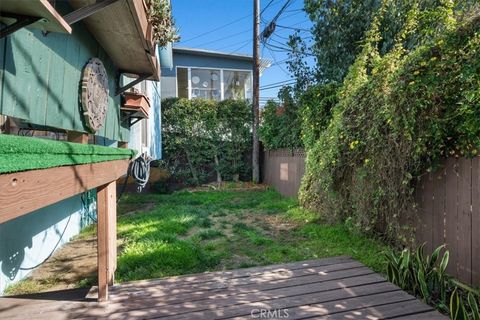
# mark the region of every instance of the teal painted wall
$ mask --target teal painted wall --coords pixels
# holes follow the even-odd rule
[[[109,85],[110,96],[107,116],[104,127],[96,134],[114,140],[128,141],[129,133],[128,127],[121,125],[120,104],[120,96],[115,96],[115,85],[116,69],[112,62],[103,49],[81,22],[73,25],[72,34],[50,33],[45,35],[39,30],[24,28],[5,38],[0,40],[0,114],[11,116],[23,119],[30,123],[83,132],[87,131],[83,118],[81,110],[80,96],[82,71],[90,58],[97,57],[102,61],[109,76]],[[67,10],[65,3],[58,11]]]
[[[80,85],[82,70],[90,58],[95,57],[101,59],[108,73],[110,95],[107,117],[104,127],[95,135],[103,140],[104,144],[116,144],[115,140],[129,141],[129,129],[121,125],[120,106],[120,97],[114,95],[116,70],[115,66],[102,48],[81,22],[73,25],[72,35],[56,33],[43,34],[38,30],[24,28],[5,38],[0,40],[0,114],[23,119],[28,123],[84,132],[87,130],[82,116],[80,100]],[[83,195],[78,195],[0,225],[0,295],[7,286],[24,278],[31,272],[30,268],[40,263],[55,249],[59,248],[80,232],[81,228],[92,222],[92,217],[96,215],[96,204],[91,202],[87,207],[82,199]],[[57,2],[61,7],[56,9],[64,13],[69,10],[65,2]]]
[[[76,235],[86,226],[96,220],[96,208],[95,189],[89,195],[85,194],[72,197],[13,220],[0,224],[0,296],[9,285],[17,282],[25,277],[31,272],[30,268],[35,266],[45,260],[54,249],[58,249]]]

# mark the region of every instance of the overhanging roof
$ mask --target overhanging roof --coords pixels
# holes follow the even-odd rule
[[[82,20],[90,31],[107,53],[115,64],[121,71],[131,75],[152,75],[149,79],[158,80],[160,75],[159,64],[153,49],[154,44],[151,40],[149,27],[147,19],[146,9],[143,1],[135,0],[121,0],[110,5],[90,16]],[[97,0],[68,0],[73,8],[78,9],[93,4]]]
[[[253,56],[242,54],[230,53],[210,50],[204,49],[193,48],[181,47],[173,47],[173,54],[177,53],[192,54],[190,55],[203,56],[216,57],[244,61],[248,61],[253,63]],[[271,60],[260,58],[260,67],[261,73],[265,69],[271,66]]]

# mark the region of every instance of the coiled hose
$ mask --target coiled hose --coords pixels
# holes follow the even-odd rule
[[[140,193],[145,187],[148,182],[150,174],[150,163],[152,159],[144,154],[137,158],[130,164],[129,169],[129,174],[136,180],[137,186],[137,191]]]
[[[129,177],[132,176],[136,180],[137,188],[138,193],[142,192],[148,182],[150,173],[150,164],[152,159],[144,154],[143,154],[139,157],[138,157],[131,162],[128,169],[121,192],[117,199],[117,203],[119,202],[126,188],[127,182]]]

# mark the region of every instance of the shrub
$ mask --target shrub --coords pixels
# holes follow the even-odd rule
[[[424,245],[420,245],[414,252],[407,249],[403,250],[400,255],[392,253],[387,254],[387,270],[388,280],[418,297],[419,297],[425,302],[434,306],[441,311],[445,313],[449,313],[452,319],[480,319],[478,304],[479,297],[477,292],[471,288],[455,281],[445,273],[449,259],[449,251],[445,251],[441,259],[439,259],[443,246],[438,247],[430,256],[425,256],[423,249]]]
[[[177,183],[185,185],[197,185],[213,181],[231,180],[236,174],[248,180],[251,167],[249,159],[251,151],[251,129],[252,115],[250,106],[247,102],[238,100],[226,100],[218,103],[212,100],[198,99],[193,100],[173,98],[162,101],[162,134],[163,160],[158,164],[170,172],[173,180]]]
[[[447,1],[445,7],[432,13],[420,11],[413,5],[393,49],[384,55],[379,54],[378,46],[381,39],[378,28],[382,15],[381,10],[369,31],[362,52],[352,66],[339,93],[339,101],[333,109],[331,121],[307,153],[307,166],[300,193],[300,200],[303,205],[320,213],[323,217],[333,221],[344,220],[349,217],[355,226],[364,231],[386,234],[392,240],[398,239],[400,223],[407,213],[414,212],[413,188],[417,177],[429,170],[434,170],[440,158],[448,156],[475,156],[480,145],[480,17],[456,24]],[[408,50],[403,43],[412,35],[426,34],[425,40],[414,49]],[[423,21],[436,18],[435,30],[418,31],[419,26],[425,27]],[[437,26],[443,20],[443,29]]]
[[[259,136],[265,147],[270,150],[284,148],[299,148],[303,147],[301,136],[301,117],[298,104],[292,96],[291,89],[290,87],[283,87],[279,93],[279,97],[282,103],[278,103],[272,100],[267,101],[266,105],[262,113],[262,121],[259,130]]]
[[[321,134],[327,127],[332,117],[332,109],[338,101],[337,92],[340,86],[333,84],[322,84],[309,87],[309,88],[299,96],[299,101],[302,119],[302,136],[303,144],[307,149],[312,147],[319,138]]]
[[[305,92],[297,93],[295,99],[287,86],[279,93],[282,103],[277,103],[272,100],[268,101],[262,114],[262,121],[259,133],[262,141],[267,149],[296,148],[311,147],[319,137],[321,132],[325,129],[331,118],[331,111],[337,100],[337,95],[338,85],[333,84],[315,85],[307,88]]]

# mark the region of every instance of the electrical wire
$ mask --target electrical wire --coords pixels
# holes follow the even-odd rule
[[[19,270],[26,271],[32,270],[35,269],[45,263],[53,254],[57,248],[63,238],[64,235],[70,222],[71,218],[73,214],[70,214],[66,224],[58,240],[53,249],[46,258],[36,265],[31,267],[20,267]]]
[[[290,82],[295,80],[296,79],[292,78],[287,80],[277,82],[264,85],[259,88],[261,88],[270,86],[280,84],[287,82]]]
[[[252,16],[252,14],[248,14],[248,15],[242,17],[228,23],[215,28],[205,32],[193,37],[183,41],[180,42],[182,43],[186,43],[212,33],[219,30],[229,26],[245,19],[251,16]]]
[[[259,90],[261,91],[274,89],[284,87],[282,86],[287,86],[292,85],[296,83],[296,81],[293,81],[293,82],[281,84],[275,86],[260,88]]]

